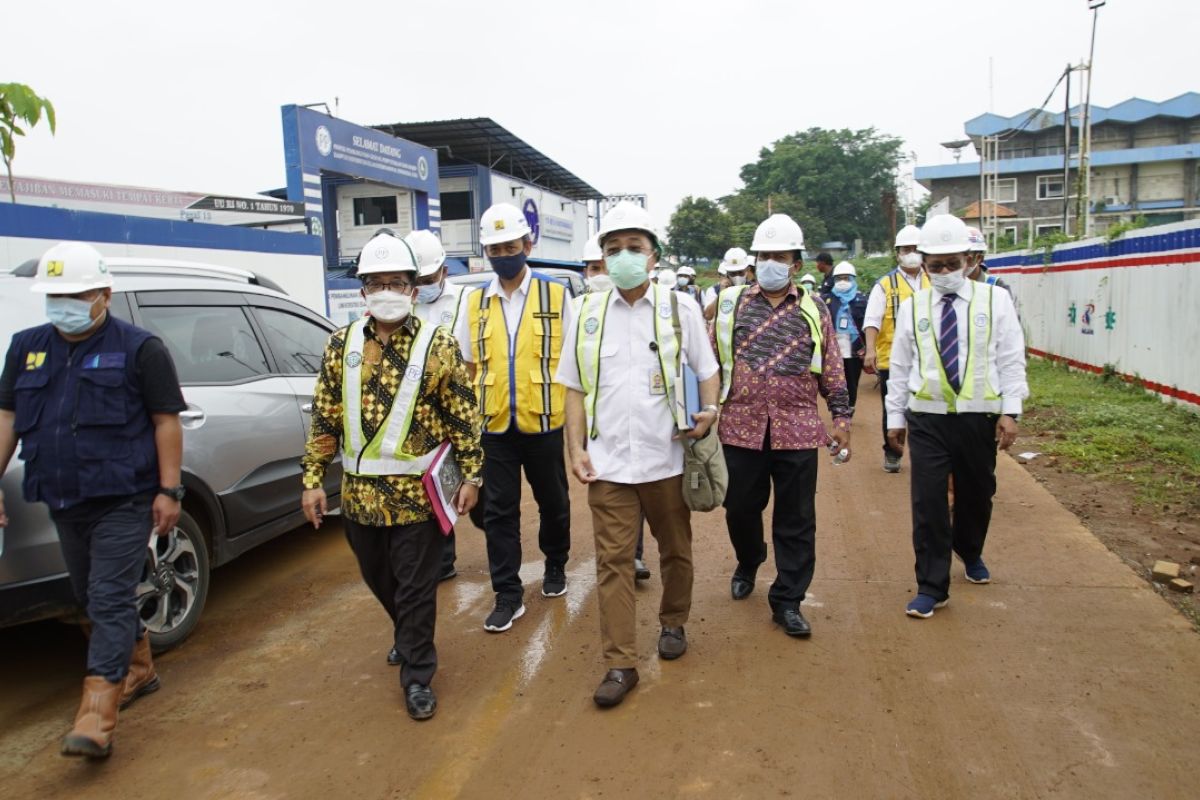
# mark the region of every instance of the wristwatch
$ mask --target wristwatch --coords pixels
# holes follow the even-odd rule
[[[183,485],[173,487],[159,487],[157,493],[167,496],[178,502],[185,498],[186,490]]]
[[[716,405],[710,404],[702,407],[700,412],[708,412],[719,413],[719,407]]]
[[[480,477],[469,479],[464,479],[462,483],[472,485],[478,488],[481,488],[483,484],[483,479]]]

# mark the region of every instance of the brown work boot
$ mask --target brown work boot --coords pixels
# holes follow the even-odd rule
[[[128,673],[125,678],[119,707],[122,711],[140,697],[158,690],[161,686],[153,662],[149,638],[146,634],[141,640],[136,640]]]
[[[637,685],[639,678],[636,669],[612,669],[607,672],[594,694],[594,701],[598,706],[605,707],[615,706],[621,703],[625,696]]]
[[[61,751],[63,755],[76,756],[86,756],[90,758],[105,758],[110,755],[113,731],[116,727],[122,684],[107,681],[102,676],[87,676],[84,681],[82,700],[76,716],[73,730],[63,739]]]

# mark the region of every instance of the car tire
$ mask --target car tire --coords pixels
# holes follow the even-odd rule
[[[183,510],[174,529],[166,534],[153,534],[150,539],[146,564],[136,592],[138,613],[148,632],[153,653],[162,653],[178,645],[190,635],[199,621],[208,593],[210,578],[210,563],[208,547],[204,534],[194,518]]]

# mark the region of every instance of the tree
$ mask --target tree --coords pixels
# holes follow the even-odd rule
[[[683,198],[673,214],[668,225],[668,252],[688,260],[719,258],[729,246],[730,232],[729,217],[715,202],[707,198],[687,196]]]
[[[818,221],[825,229],[818,239],[798,217],[807,239],[818,244],[826,235],[847,242],[858,238],[875,245],[886,243],[890,228],[881,208],[881,196],[884,191],[894,191],[902,141],[870,128],[856,131],[811,128],[787,136],[760,151],[759,160],[742,168],[741,177],[746,187],[738,194],[748,194],[762,203],[770,196],[773,210],[786,212],[787,207],[801,209],[812,225]]]
[[[802,227],[809,252],[814,251],[826,237],[826,228],[823,222],[811,211],[800,197],[783,193],[771,196],[769,205],[766,197],[759,197],[745,190],[721,200],[730,218],[730,247],[737,246],[750,251],[754,233],[758,225],[773,213],[783,213],[793,218]]]
[[[0,156],[3,160],[8,179],[11,200],[15,204],[16,200],[12,169],[12,162],[15,157],[15,136],[25,136],[25,130],[17,124],[20,122],[31,128],[38,124],[44,112],[52,134],[56,128],[56,119],[54,107],[48,99],[38,96],[27,85],[16,83],[0,84]]]

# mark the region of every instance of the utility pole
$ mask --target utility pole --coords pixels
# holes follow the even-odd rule
[[[1090,47],[1086,70],[1087,74],[1087,85],[1085,95],[1082,130],[1083,142],[1079,164],[1081,191],[1077,193],[1085,204],[1083,208],[1083,223],[1081,229],[1084,236],[1091,236],[1093,231],[1092,207],[1090,190],[1091,184],[1090,164],[1091,146],[1091,129],[1090,100],[1093,77],[1094,52],[1099,8],[1105,5],[1106,0],[1088,0],[1089,7],[1093,12],[1093,20]]]
[[[1072,67],[1069,63],[1064,71],[1066,88],[1065,95],[1065,105],[1063,117],[1064,137],[1063,176],[1063,194],[1062,231],[1063,235],[1069,235],[1069,213],[1071,126],[1070,101],[1070,92]]]

